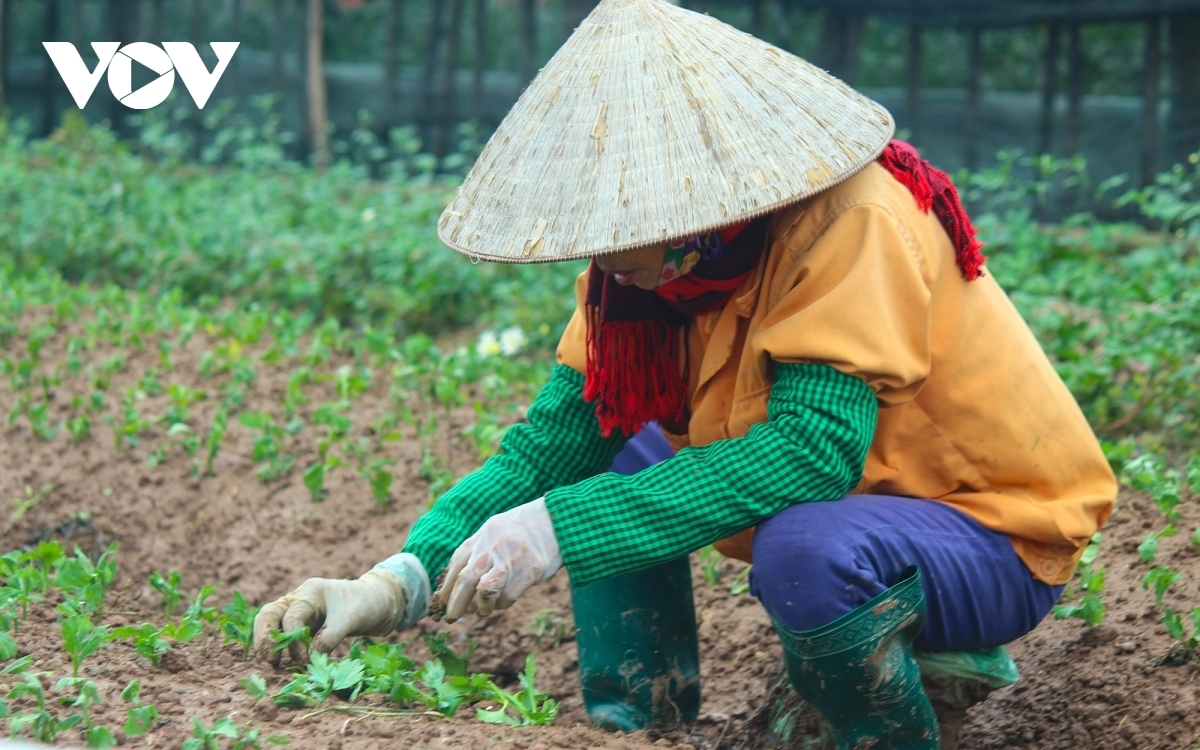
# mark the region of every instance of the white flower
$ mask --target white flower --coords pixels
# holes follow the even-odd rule
[[[476,350],[479,355],[484,357],[493,356],[502,353],[502,346],[494,331],[489,330],[481,333],[476,346]]]
[[[526,338],[521,328],[515,326],[507,329],[501,332],[499,340],[499,346],[501,353],[507,356],[512,356],[520,352],[523,348],[526,342]]]
[[[364,223],[369,223],[373,221],[376,217],[376,212],[374,208],[370,207],[364,209],[361,215],[361,218]]]

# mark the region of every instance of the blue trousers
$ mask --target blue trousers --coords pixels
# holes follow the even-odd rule
[[[829,501],[791,505],[758,525],[753,542],[754,563],[750,575],[750,590],[776,618],[793,630],[803,631],[821,627],[850,612],[889,588],[908,565],[918,565],[927,607],[927,620],[914,646],[926,650],[956,650],[984,648],[1005,644],[1031,631],[1049,611],[1064,587],[1047,585],[1034,578],[1004,535],[987,529],[972,518],[941,502],[895,496],[855,495]],[[612,471],[629,475],[674,455],[656,424],[650,423],[631,440],[613,462]]]

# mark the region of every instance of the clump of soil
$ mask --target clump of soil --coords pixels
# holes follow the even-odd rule
[[[189,591],[217,582],[221,601],[238,588],[253,604],[271,600],[312,576],[355,577],[401,547],[408,529],[428,505],[428,483],[419,472],[422,456],[415,438],[387,444],[396,476],[389,511],[382,514],[365,482],[349,467],[329,474],[327,499],[314,504],[297,471],[275,483],[260,482],[250,459],[253,432],[232,421],[213,476],[193,476],[189,459],[175,452],[156,468],[145,460],[158,440],[145,436],[140,447],[116,452],[109,432],[96,424],[95,435],[75,445],[65,433],[50,443],[36,438],[24,420],[4,428],[0,465],[0,499],[24,497],[24,487],[54,486],[39,503],[0,533],[1,549],[18,549],[50,536],[95,551],[114,539],[120,544],[118,581],[110,597],[108,625],[164,622],[160,599],[146,581],[152,571],[180,570]],[[478,723],[467,710],[451,721],[424,716],[382,717],[280,710],[264,702],[254,703],[237,681],[258,672],[273,691],[290,679],[287,671],[243,660],[238,646],[221,644],[216,634],[178,648],[156,669],[120,641],[86,661],[84,672],[99,685],[104,703],[95,710],[96,720],[117,729],[125,720],[119,692],[131,678],[141,680],[143,700],[156,704],[164,719],[149,738],[128,741],[177,748],[191,732],[191,716],[210,726],[221,717],[288,738],[293,748],[605,748],[627,750],[657,746],[731,748],[764,699],[781,652],[768,619],[752,596],[730,594],[728,586],[741,565],[727,560],[721,585],[710,588],[695,574],[705,699],[698,723],[670,731],[610,735],[588,725],[579,692],[577,653],[569,628],[571,600],[564,574],[536,588],[509,610],[452,624],[429,622],[401,635],[419,658],[425,655],[416,630],[451,631],[450,643],[478,642],[471,669],[494,674],[501,685],[513,685],[529,651],[537,654],[539,683],[563,704],[553,727],[514,729]],[[1048,621],[1010,648],[1024,675],[1018,684],[999,692],[969,713],[963,748],[1191,748],[1200,729],[1200,662],[1182,660],[1159,622],[1152,595],[1140,587],[1148,566],[1138,560],[1135,548],[1147,532],[1162,525],[1161,515],[1146,498],[1126,494],[1106,530],[1100,560],[1108,571],[1106,624],[1090,630],[1079,621]],[[1163,539],[1158,561],[1188,575],[1167,594],[1166,603],[1182,612],[1200,603],[1200,550],[1188,543],[1187,534],[1200,520],[1196,507],[1186,507],[1182,535]],[[34,606],[16,638],[23,652],[34,655],[37,670],[70,674],[52,607]],[[287,368],[263,364],[246,394],[245,409],[276,409],[287,384]],[[174,352],[175,365],[163,380],[213,390],[213,382],[200,378],[197,359],[208,343],[199,333],[187,347]],[[454,438],[473,416],[464,412],[442,422],[444,459],[459,476],[478,463],[474,453]],[[351,413],[358,424],[369,424],[390,407],[385,386],[378,385],[358,399]],[[152,341],[115,378],[111,393],[118,393],[158,361]],[[57,420],[86,384],[69,379],[53,391]],[[302,468],[315,458],[311,436],[288,445]],[[193,406],[198,425],[210,423],[215,397]],[[139,403],[143,414],[163,412],[165,396]],[[43,355],[48,368],[67,355],[49,345]],[[14,395],[0,390],[0,414],[12,408]],[[60,736],[67,744],[82,744],[77,730]],[[7,691],[14,678],[0,676],[0,689]]]

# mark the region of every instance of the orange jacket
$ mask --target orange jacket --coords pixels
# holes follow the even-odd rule
[[[1051,584],[1067,583],[1087,541],[1110,515],[1117,491],[1115,478],[1083,414],[1015,308],[991,274],[969,283],[961,277],[950,241],[934,214],[921,213],[909,191],[874,163],[858,175],[773,217],[766,250],[755,272],[722,309],[697,317],[687,331],[691,415],[686,435],[666,435],[676,448],[744,436],[752,425],[766,421],[773,362],[822,362],[866,382],[876,393],[880,409],[875,437],[856,493],[909,496],[944,501],[1011,539],[1016,551],[1037,578]],[[559,362],[585,372],[584,273],[576,282],[578,307],[557,350]],[[749,560],[750,530],[718,545],[725,553]]]

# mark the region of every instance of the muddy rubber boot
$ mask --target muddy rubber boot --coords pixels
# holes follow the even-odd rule
[[[571,587],[583,698],[590,719],[609,731],[626,731],[696,721],[700,704],[699,648],[689,559],[685,557],[628,575],[596,581],[579,588]]]
[[[915,658],[920,668],[923,685],[937,716],[940,739],[939,750],[958,750],[967,709],[981,702],[993,691],[1015,683],[1020,678],[1017,667],[1004,645],[992,648],[963,651],[915,652]]]
[[[917,567],[908,567],[892,587],[862,606],[823,627],[805,631],[794,631],[775,620],[775,627],[781,639],[788,676],[793,689],[822,715],[831,728],[838,750],[939,750],[938,721],[923,686],[911,644],[924,625],[925,605]]]

